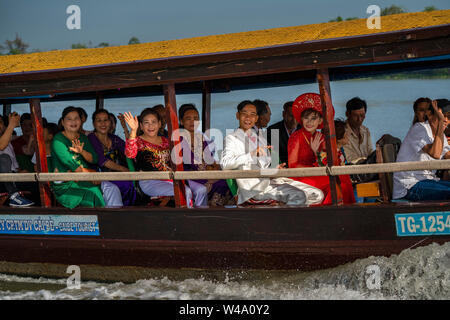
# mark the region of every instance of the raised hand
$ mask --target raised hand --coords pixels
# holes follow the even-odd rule
[[[319,132],[317,132],[315,136],[311,142],[311,148],[315,154],[316,153],[318,152],[323,141],[322,137],[324,136]]]
[[[13,126],[11,127],[15,128],[20,126],[20,115],[15,112],[11,113],[10,113],[8,117],[9,121],[9,126]]]
[[[434,111],[440,122],[445,122],[445,118],[443,114],[441,109],[439,109],[437,105],[437,101],[436,100],[432,100],[432,104],[431,104]]]
[[[136,133],[139,127],[139,122],[137,116],[132,117],[134,116],[129,112],[125,112],[123,116],[126,122],[130,128],[133,133]]]
[[[69,150],[74,152],[80,154],[83,152],[84,144],[85,143],[81,143],[79,139],[74,139],[76,140],[72,140],[72,147],[69,148]]]

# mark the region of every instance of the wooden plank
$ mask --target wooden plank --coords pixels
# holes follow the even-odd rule
[[[161,85],[173,83],[185,83],[237,77],[244,77],[333,67],[381,61],[390,61],[406,59],[410,57],[423,57],[448,54],[450,50],[450,36],[436,39],[422,40],[411,40],[393,44],[388,47],[384,44],[375,44],[350,48],[335,48],[328,50],[313,52],[292,53],[283,55],[263,56],[251,59],[240,59],[229,61],[231,58],[224,57],[225,61],[182,66],[170,65],[164,68],[159,68],[150,64],[147,69],[132,71],[126,68],[119,69],[117,73],[104,73],[99,69],[92,69],[89,77],[82,75],[70,76],[55,72],[52,79],[48,79],[48,73],[37,79],[32,74],[28,78],[8,76],[0,76],[0,98],[27,96],[40,94],[110,90],[121,88]]]
[[[36,149],[35,147],[36,156],[37,172],[48,172],[48,168],[46,152],[45,143],[43,133],[43,126],[41,110],[40,103],[39,99],[30,99],[30,111],[33,122],[34,137],[36,142]],[[49,182],[40,182],[39,187],[41,202],[41,206],[46,207],[51,207],[51,203],[52,195]]]
[[[174,84],[171,84],[163,86],[165,102],[165,106],[168,128],[168,132],[170,144],[171,156],[171,165],[173,171],[183,171],[183,166],[182,161],[177,160],[175,164],[172,160],[172,157],[176,157],[181,154],[180,135],[178,131],[179,127],[179,123],[177,114],[176,97],[175,92],[175,88]],[[175,203],[176,207],[186,207],[187,205],[185,191],[185,182],[181,180],[174,180],[173,183],[174,187],[174,191]]]
[[[211,127],[211,88],[210,83],[209,83],[205,81],[203,82],[202,91],[202,132],[208,134],[208,132],[207,132]]]
[[[334,114],[332,105],[328,69],[317,69],[317,76],[322,104],[323,126],[325,133],[325,137],[327,156],[327,162],[329,166],[331,165],[336,166],[340,165],[337,153],[336,134],[334,124]],[[343,205],[342,192],[340,184],[339,176],[333,176],[329,175],[330,185],[330,190],[333,204],[338,205]]]
[[[376,181],[372,182],[360,183],[356,184],[356,190],[359,198],[360,197],[379,197],[381,193],[380,190],[380,183],[379,181]]]
[[[3,116],[8,116],[11,112],[11,104],[7,103],[4,103],[3,106]]]
[[[97,93],[96,98],[96,110],[99,110],[104,108],[104,98],[102,93]]]

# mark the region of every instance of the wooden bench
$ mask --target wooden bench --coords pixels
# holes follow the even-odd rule
[[[356,184],[356,190],[358,197],[379,198],[383,203],[387,203],[391,201],[392,197],[393,185],[393,173],[379,173],[379,179],[374,181]],[[395,151],[394,145],[390,144],[386,144],[381,147],[377,142],[376,149],[376,163],[388,163],[395,162],[397,155]]]

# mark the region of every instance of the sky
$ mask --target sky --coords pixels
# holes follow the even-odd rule
[[[367,7],[374,4],[384,8],[394,4],[402,7],[408,12],[422,11],[426,6],[434,6],[439,9],[450,9],[450,0],[282,0],[118,0],[0,0],[0,44],[4,44],[5,40],[14,40],[16,33],[29,45],[28,52],[35,50],[45,51],[70,49],[72,44],[81,43],[93,48],[103,41],[111,45],[126,45],[131,37],[137,37],[141,43],[209,35],[249,31],[326,22],[339,16],[343,18],[352,17],[368,18]],[[71,15],[65,12],[70,5],[78,5],[80,9],[80,29],[68,30],[66,22]]]

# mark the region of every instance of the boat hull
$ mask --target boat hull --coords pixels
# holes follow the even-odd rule
[[[0,235],[0,261],[14,263],[46,263],[64,265],[159,268],[184,268],[229,270],[233,269],[294,270],[309,271],[333,267],[371,256],[386,256],[397,254],[406,249],[427,245],[434,242],[441,244],[450,241],[450,235],[397,236],[394,214],[424,212],[442,212],[449,209],[449,203],[430,203],[426,204],[388,204],[293,208],[266,207],[260,208],[179,209],[162,208],[92,209],[85,208],[73,210],[54,208],[0,209],[0,216],[11,214],[15,217],[48,216],[94,216],[98,218],[99,236],[4,234]],[[4,268],[0,268],[0,272],[6,272]]]

